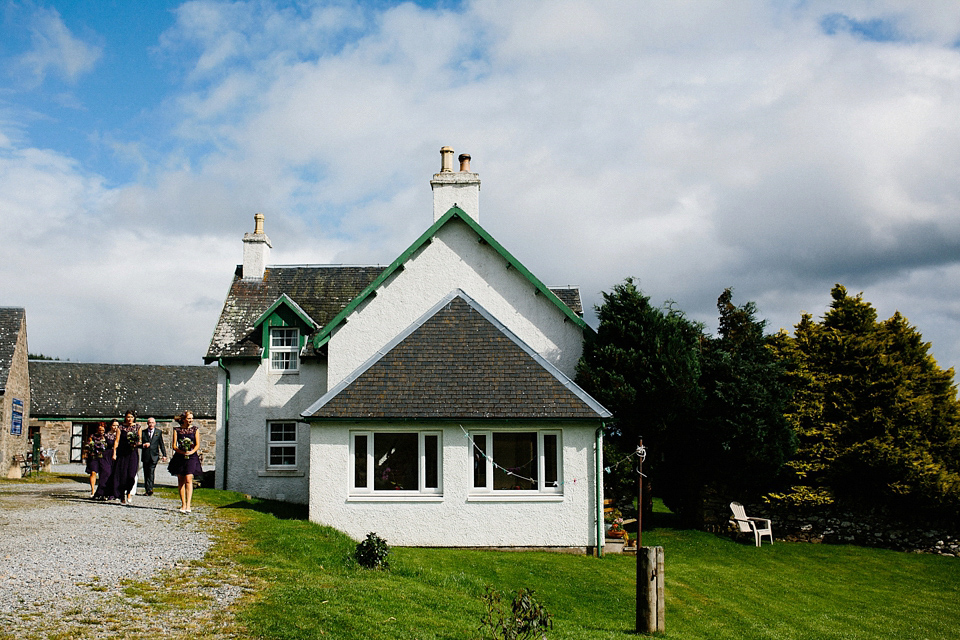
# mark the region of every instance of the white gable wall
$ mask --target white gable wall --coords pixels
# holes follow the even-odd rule
[[[442,430],[442,496],[395,497],[386,492],[362,496],[351,496],[349,492],[350,478],[353,468],[349,454],[350,424],[311,426],[310,520],[336,528],[359,540],[374,531],[392,545],[458,547],[588,547],[596,545],[596,467],[594,456],[596,425],[565,426],[547,423],[517,427],[521,431],[541,428],[562,428],[562,458],[563,495],[520,496],[506,491],[480,496],[471,493],[473,463],[471,446],[459,424],[436,425],[432,423],[418,427]],[[463,427],[503,429],[502,422],[485,427],[472,424]],[[416,430],[416,425],[394,428],[399,431]],[[382,430],[375,426],[364,426],[362,430]]]
[[[300,413],[326,392],[326,365],[315,360],[300,361],[300,372],[291,374],[269,373],[267,360],[231,360],[225,363],[230,372],[230,400],[229,433],[224,436],[222,418],[218,411],[218,424],[216,486],[264,498],[304,504],[309,503],[309,491],[310,427],[300,419]],[[297,470],[267,470],[267,421],[297,421]],[[222,400],[225,375],[221,370],[217,398]],[[226,457],[222,449],[229,446]]]
[[[557,306],[536,290],[532,283],[514,268],[507,268],[504,258],[486,243],[479,242],[477,234],[463,222],[453,219],[442,227],[430,242],[404,263],[404,268],[390,278],[336,330],[329,341],[328,384],[330,389],[373,356],[380,348],[415,321],[447,294],[459,287],[538,353],[572,379],[582,351],[582,329],[568,319]]]

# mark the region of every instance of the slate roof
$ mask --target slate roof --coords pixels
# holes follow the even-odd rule
[[[217,367],[195,366],[133,365],[99,364],[35,360],[29,362],[31,401],[31,416],[39,419],[120,417],[128,409],[133,409],[141,417],[171,418],[186,409],[191,409],[197,419],[213,419],[216,415],[216,401]]]
[[[8,379],[21,326],[25,317],[25,312],[24,308],[0,307],[0,393],[4,392]]]
[[[568,286],[566,287],[550,287],[550,290],[567,306],[579,317],[583,318],[583,311],[579,288],[574,286]]]
[[[322,266],[268,267],[262,280],[243,280],[242,266],[238,266],[205,358],[206,363],[221,357],[256,357],[260,355],[261,346],[260,335],[254,335],[254,323],[282,294],[286,294],[298,305],[321,327],[328,323],[383,271],[383,266],[351,266],[330,265]],[[310,350],[304,355],[313,355]]]
[[[243,280],[242,265],[238,266],[205,358],[208,363],[215,361],[220,357],[259,357],[261,350],[261,338],[254,330],[254,323],[282,294],[286,294],[320,327],[326,326],[384,271],[383,266],[359,266],[319,265],[286,267],[282,266],[268,267],[262,280]],[[578,287],[550,288],[554,294],[575,313],[582,318],[582,306]],[[304,356],[314,355],[312,341],[308,341]]]
[[[339,419],[495,419],[596,420],[611,414],[552,365],[537,354],[464,293],[458,290],[450,295],[375,356],[304,412],[305,417]]]

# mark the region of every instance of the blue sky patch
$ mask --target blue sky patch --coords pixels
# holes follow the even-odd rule
[[[826,34],[833,35],[840,33],[848,33],[861,39],[874,42],[889,42],[903,39],[892,21],[878,18],[867,20],[858,20],[840,13],[832,13],[823,17],[820,22],[821,27]]]

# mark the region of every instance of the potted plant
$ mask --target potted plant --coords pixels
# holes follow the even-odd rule
[[[606,531],[606,536],[612,538],[622,538],[624,535],[622,514],[619,509],[614,509],[605,515]]]

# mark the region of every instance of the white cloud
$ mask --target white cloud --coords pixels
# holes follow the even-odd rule
[[[147,307],[164,309],[151,333],[192,335],[189,344],[160,361],[192,362],[203,353],[253,212],[265,212],[275,262],[389,262],[431,222],[429,176],[439,168],[438,148],[446,143],[471,154],[483,181],[480,222],[540,277],[551,284],[580,283],[588,307],[625,276],[636,276],[655,302],[672,299],[692,316],[712,324],[718,293],[733,285],[737,301],[756,300],[773,328],[795,324],[802,310],[822,314],[835,281],[875,303],[885,317],[898,308],[924,333],[945,365],[960,363],[956,310],[942,301],[959,297],[953,276],[960,267],[960,123],[959,19],[944,4],[904,5],[898,2],[673,2],[669,3],[513,2],[469,2],[460,10],[430,10],[407,4],[377,10],[352,2],[298,4],[189,2],[177,9],[177,24],[161,38],[162,56],[184,70],[183,85],[166,103],[177,147],[161,165],[143,168],[139,182],[110,190],[70,159],[18,145],[8,158],[27,174],[7,196],[21,218],[43,219],[39,228],[63,229],[73,215],[89,217],[116,261],[121,246],[190,246],[193,255],[170,274],[153,254],[129,278],[109,275],[111,286]],[[219,301],[189,317],[189,330],[171,330],[183,317],[163,314],[179,305],[162,283],[165,277],[188,279],[187,299]],[[823,18],[832,14],[846,15],[848,29],[826,33]],[[855,32],[861,24],[898,37],[884,41]],[[149,300],[136,293],[139,278],[160,295]],[[114,356],[153,353],[145,344]],[[80,238],[80,251],[91,251],[96,242]],[[46,193],[36,202],[28,196],[37,187]]]
[[[92,70],[102,53],[102,48],[75,37],[65,25],[56,9],[37,8],[35,13],[31,17],[31,30],[32,49],[18,57],[17,63],[30,73],[37,84],[41,83],[48,73],[54,73],[70,83],[74,82],[82,75]]]

